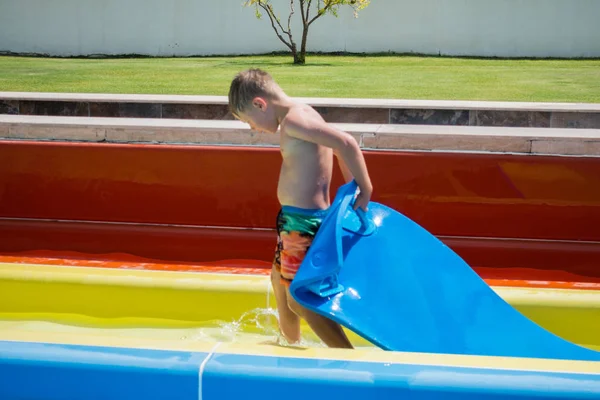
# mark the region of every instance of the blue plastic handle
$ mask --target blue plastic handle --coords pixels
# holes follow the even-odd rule
[[[342,266],[344,257],[343,256],[342,237],[344,229],[358,235],[366,236],[374,232],[375,228],[374,224],[369,220],[365,212],[361,209],[353,210],[352,206],[358,186],[354,180],[341,187],[331,207],[331,212],[327,219],[333,219],[334,223],[332,227],[330,222],[326,231],[320,233],[333,236],[333,241],[334,249],[328,246],[329,257],[323,258],[324,254],[321,249],[314,248],[311,255],[311,263],[314,265],[319,265],[319,270],[323,271],[323,275],[319,278],[310,283],[306,283],[306,287],[312,292],[322,297],[327,297],[343,291],[343,287],[338,283],[338,273]],[[322,266],[329,264],[325,271]]]
[[[359,207],[354,211],[355,196],[356,190],[358,187],[354,180],[349,184],[351,189],[346,192],[337,213],[342,215],[342,219],[337,221],[337,227],[341,226],[348,231],[363,236],[371,235],[375,229],[375,224],[369,219],[365,210]],[[340,241],[341,232],[340,230],[336,229],[336,241]]]

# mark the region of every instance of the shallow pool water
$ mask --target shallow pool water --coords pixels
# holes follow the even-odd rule
[[[106,320],[78,315],[70,315],[67,322],[64,315],[56,315],[55,319],[61,322],[53,321],[52,315],[0,314],[0,331],[25,332],[30,332],[43,335],[45,333],[74,334],[98,337],[125,338],[133,338],[191,342],[219,342],[257,345],[258,344],[285,346],[289,345],[279,332],[277,321],[277,311],[270,308],[257,308],[244,313],[239,319],[227,321],[223,320],[215,320],[198,323],[185,327],[172,327],[170,322],[144,320],[144,324],[136,324],[133,319]],[[294,346],[317,348],[326,346],[303,322],[302,331],[302,341]],[[383,351],[351,332],[346,331],[355,347],[362,350]],[[600,346],[584,345],[593,350],[600,351]]]
[[[67,318],[63,315],[58,315],[53,320],[52,315],[0,314],[0,330],[5,331],[33,332],[43,334],[50,333],[76,334],[107,337],[119,337],[185,341],[190,342],[213,342],[289,345],[279,332],[277,321],[277,311],[270,308],[258,308],[245,313],[238,319],[229,321],[217,320],[196,323],[192,326],[184,327],[162,327],[160,321],[153,321],[145,320],[143,325],[136,326],[134,320],[121,319],[117,320],[105,320],[78,315],[72,315]],[[302,331],[302,341],[299,345],[305,347],[326,347],[310,329],[303,324]],[[354,338],[353,342],[357,348],[379,350],[374,346],[362,340]],[[349,333],[352,339],[353,334]]]

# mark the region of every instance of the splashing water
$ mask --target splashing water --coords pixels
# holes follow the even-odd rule
[[[281,333],[279,329],[279,318],[277,310],[270,308],[257,308],[243,313],[239,318],[233,321],[216,321],[212,327],[203,327],[198,329],[195,333],[190,336],[185,336],[180,339],[195,341],[217,341],[235,343],[247,342],[248,340],[283,346],[320,347],[327,347],[311,332],[303,332],[303,337],[299,343],[290,344]]]
[[[248,333],[258,333],[264,335],[276,335],[278,330],[278,316],[276,310],[268,308],[257,308],[244,313],[236,320],[227,322],[225,321],[215,321],[215,328],[218,328],[218,337],[212,336],[211,340],[216,340],[227,342],[235,342],[237,336]],[[205,329],[198,329],[198,335],[189,339],[195,340],[202,339],[207,339]]]

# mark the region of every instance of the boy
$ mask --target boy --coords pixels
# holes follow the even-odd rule
[[[340,325],[329,319],[308,310],[298,304],[289,293],[289,285],[298,269],[330,205],[330,186],[334,153],[338,160],[344,179],[348,182],[355,178],[360,190],[353,207],[361,207],[366,211],[373,190],[361,149],[352,136],[331,126],[310,106],[296,102],[285,94],[268,73],[258,69],[250,69],[237,74],[231,83],[229,94],[229,106],[234,117],[250,125],[253,130],[274,134],[280,131],[280,147],[282,158],[277,194],[282,206],[277,218],[278,239],[271,275],[271,279],[277,303],[280,331],[289,343],[300,342],[300,318],[304,318],[314,332],[328,347],[353,348]]]

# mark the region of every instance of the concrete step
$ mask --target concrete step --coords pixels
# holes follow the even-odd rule
[[[591,156],[600,156],[600,129],[495,127],[444,125],[374,124],[333,123],[334,126],[353,135],[364,150],[456,151]],[[0,115],[0,138],[12,139],[107,142],[122,143],[161,143],[207,145],[279,146],[279,135],[254,132],[244,123],[232,120],[205,120],[134,118],[31,116],[21,115]]]

